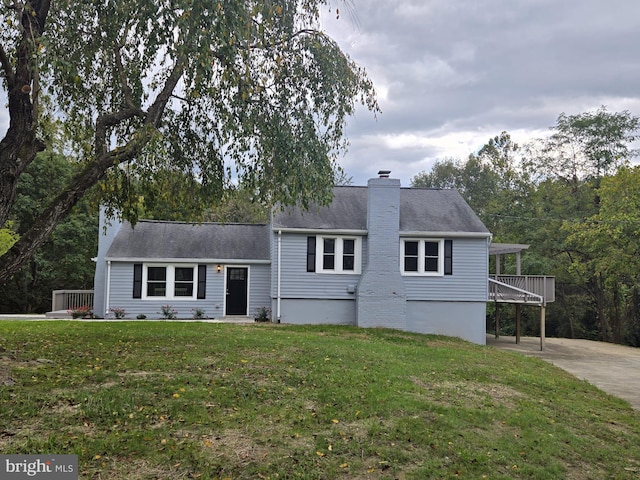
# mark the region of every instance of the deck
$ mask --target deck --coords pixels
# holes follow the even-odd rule
[[[501,303],[524,304],[542,306],[555,301],[555,277],[551,276],[515,275],[491,275],[489,279],[488,297],[490,301]]]

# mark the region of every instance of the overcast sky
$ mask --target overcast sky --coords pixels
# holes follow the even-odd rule
[[[347,133],[352,146],[340,163],[357,184],[363,184],[380,169],[387,169],[407,187],[415,174],[431,168],[436,159],[448,157],[465,158],[501,131],[507,131],[518,144],[548,134],[560,113],[577,114],[605,105],[610,112],[629,110],[633,115],[640,116],[640,0],[353,0],[354,8],[341,10],[339,19],[326,8],[322,26],[357,63],[366,68],[376,87],[382,112],[376,120],[363,109],[351,120]]]
[[[560,113],[577,114],[605,105],[612,112],[626,110],[640,117],[640,0],[344,0],[334,0],[334,6],[324,8],[323,27],[355,61],[367,70],[376,87],[382,112],[376,119],[363,108],[350,120],[347,132],[351,146],[341,163],[355,184],[364,184],[381,169],[387,169],[406,186],[417,173],[430,169],[436,159],[448,157],[464,158],[481,147],[490,138],[506,130],[518,144],[547,134]],[[0,132],[4,135],[8,121],[5,108],[0,111]],[[352,8],[341,8],[340,18],[336,20],[335,5],[352,4]]]

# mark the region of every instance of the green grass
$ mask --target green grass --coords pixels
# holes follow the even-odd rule
[[[379,329],[364,330],[347,327],[308,327],[152,322],[99,323],[85,322],[1,322],[0,327],[0,440],[0,453],[78,454],[81,478],[100,479],[266,478],[275,479],[417,479],[434,478],[637,479],[640,474],[640,414],[625,403],[540,360],[455,340]]]

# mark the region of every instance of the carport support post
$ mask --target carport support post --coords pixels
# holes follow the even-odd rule
[[[541,306],[540,328],[540,350],[544,352],[545,342],[545,329],[546,311],[546,307],[543,303]]]

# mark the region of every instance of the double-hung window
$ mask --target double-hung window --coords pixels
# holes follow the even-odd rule
[[[307,238],[307,272],[350,274],[359,274],[361,269],[361,239],[358,237],[324,236],[319,235]]]
[[[146,287],[146,297],[167,297],[167,266],[148,266],[146,269],[147,276]]]
[[[441,239],[402,239],[401,244],[401,272],[405,275],[418,275],[433,276],[452,275],[452,241]]]
[[[173,298],[182,299],[205,299],[206,285],[206,265],[172,265],[150,264],[134,264],[134,279],[133,298],[154,299],[169,299]]]

